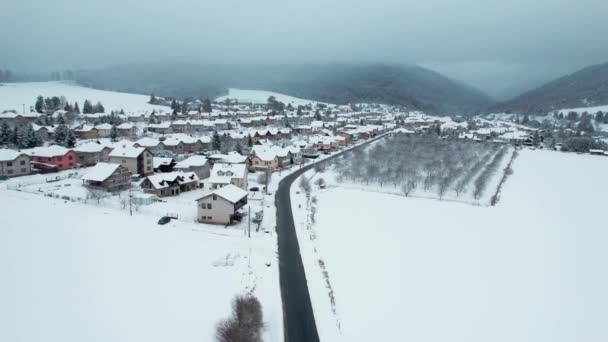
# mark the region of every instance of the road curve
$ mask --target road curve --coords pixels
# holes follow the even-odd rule
[[[286,342],[318,342],[319,338],[307,284],[305,272],[301,257],[291,208],[290,191],[291,186],[298,177],[313,167],[315,163],[312,163],[289,175],[280,181],[278,189],[275,195],[275,200],[277,216],[277,228],[280,280],[280,284],[283,308],[284,337]],[[382,135],[343,152],[347,152],[361,147],[385,136]],[[319,162],[329,161],[343,153],[338,153]]]

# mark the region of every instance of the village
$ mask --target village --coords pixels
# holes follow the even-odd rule
[[[4,141],[5,148],[0,149],[0,177],[4,179],[18,177],[6,184],[8,188],[67,200],[93,203],[158,215],[162,224],[173,218],[209,224],[229,225],[241,222],[253,207],[252,219],[259,222],[263,214],[264,196],[272,193],[272,183],[289,171],[387,132],[415,135],[436,134],[439,138],[538,148],[561,149],[563,144],[556,143],[555,134],[575,136],[576,132],[571,129],[550,130],[522,125],[516,121],[480,118],[469,119],[435,116],[385,105],[363,104],[354,106],[332,105],[317,103],[282,103],[272,96],[265,103],[241,102],[227,98],[211,103],[196,101],[178,104],[174,101],[167,110],[127,113],[113,109],[110,114],[102,113],[79,114],[65,110],[47,111],[33,110],[29,113],[6,112],[0,115],[0,125],[6,137],[13,131],[16,139],[37,140],[36,147],[19,149],[15,141]],[[587,153],[608,155],[603,149],[589,149]],[[150,102],[159,103],[163,99],[151,97]],[[36,135],[20,137],[21,131]],[[66,103],[68,110],[74,108]]]

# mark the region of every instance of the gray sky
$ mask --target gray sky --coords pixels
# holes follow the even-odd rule
[[[57,68],[95,67],[120,63],[159,62],[297,63],[302,62],[379,62],[418,63],[478,87],[492,95],[508,92],[511,88],[552,78],[586,65],[608,61],[608,1],[604,0],[433,0],[190,0],[157,1],[109,0],[98,1],[82,0],[0,0],[0,68],[43,70]]]

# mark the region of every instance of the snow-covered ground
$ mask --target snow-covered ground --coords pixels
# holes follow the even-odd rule
[[[601,111],[605,113],[608,112],[608,105],[604,105],[602,106],[586,107],[578,108],[566,109],[562,109],[556,112],[562,113],[565,117],[569,112],[575,112],[579,114],[579,115],[585,112],[589,114],[594,115],[599,111]]]
[[[227,99],[233,100],[237,98],[239,102],[250,102],[256,104],[266,104],[269,97],[273,96],[277,99],[275,100],[285,103],[286,105],[291,103],[293,107],[299,105],[315,104],[320,102],[310,100],[302,99],[278,93],[266,91],[254,90],[247,90],[230,88],[228,95],[217,98],[216,101],[224,101]]]
[[[521,342],[608,341],[608,272],[606,268],[608,236],[605,221],[605,195],[608,191],[608,183],[602,181],[608,173],[608,161],[605,157],[524,150],[514,163],[514,173],[504,186],[501,201],[494,207],[471,205],[335,187],[312,191],[317,203],[308,202],[297,186],[292,187],[292,206],[321,340],[336,341],[400,340],[409,341],[517,341]],[[306,209],[310,204],[316,207],[315,224]],[[335,298],[335,306],[330,303],[330,290]]]
[[[127,211],[52,198],[19,191],[0,189],[1,224],[0,229],[0,332],[0,341],[212,341],[217,321],[229,317],[231,301],[235,295],[253,292],[262,302],[266,327],[264,334],[265,341],[282,341],[282,316],[274,226],[274,219],[264,220],[261,232],[253,232],[251,239],[247,239],[242,230],[205,225],[177,220],[163,226],[156,224],[160,214],[150,215],[137,212],[131,218]],[[77,189],[77,180],[67,188]],[[188,206],[195,211],[194,202]]]
[[[93,89],[77,85],[71,82],[63,81],[57,81],[53,82],[35,82],[13,83],[0,83],[0,112],[7,110],[15,110],[19,113],[22,112],[24,103],[26,112],[29,112],[29,108],[35,104],[37,96],[41,95],[45,97],[60,96],[65,96],[70,103],[77,101],[81,109],[85,100],[89,100],[94,104],[100,101],[104,105],[105,109],[108,113],[112,110],[123,110],[127,112],[137,112],[157,110],[167,111],[168,107],[153,105],[147,103],[150,97],[146,95],[133,94]]]

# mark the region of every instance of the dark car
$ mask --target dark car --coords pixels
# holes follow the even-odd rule
[[[255,192],[259,191],[259,188],[257,187],[253,187],[249,189],[250,191]]]
[[[171,217],[165,216],[161,218],[158,222],[159,225],[164,225],[170,222],[171,221]]]

